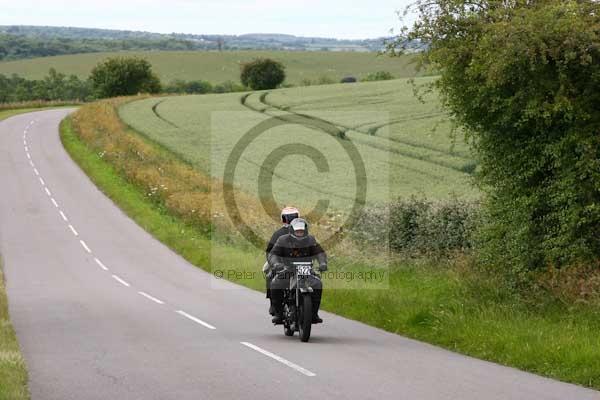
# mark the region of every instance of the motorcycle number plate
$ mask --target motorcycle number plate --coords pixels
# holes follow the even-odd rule
[[[311,267],[308,265],[300,265],[296,268],[298,268],[298,274],[301,275],[310,275],[311,273]]]

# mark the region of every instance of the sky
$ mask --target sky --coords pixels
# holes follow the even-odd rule
[[[281,33],[302,36],[312,36],[354,39],[375,38],[389,35],[392,28],[397,33],[402,25],[396,12],[401,11],[414,0],[298,0],[294,1],[284,0],[130,0],[0,0],[0,25],[33,25],[82,27],[146,31],[162,33],[221,34],[266,33]]]

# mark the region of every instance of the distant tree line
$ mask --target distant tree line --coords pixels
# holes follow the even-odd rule
[[[148,32],[66,27],[32,26],[0,26],[0,34],[32,39],[40,43],[40,51],[43,47],[53,47],[54,39],[67,39],[72,40],[71,44],[79,46],[84,43],[88,44],[87,48],[99,48],[95,51],[140,50],[186,50],[190,45],[192,50],[267,50],[308,51],[312,50],[329,51],[380,51],[384,46],[385,38],[357,40],[310,37],[299,37],[291,35],[277,34],[214,35],[200,34],[183,34],[179,33],[163,34]],[[414,43],[415,50],[422,47],[420,43]],[[55,53],[49,55],[66,54],[72,54],[68,53]]]
[[[195,41],[172,38],[146,39],[100,39],[42,38],[5,34],[0,34],[0,61],[61,55],[100,52],[131,51],[149,51],[153,50],[176,51],[206,50],[216,48],[215,45],[199,41]]]

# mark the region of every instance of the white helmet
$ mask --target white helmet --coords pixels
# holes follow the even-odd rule
[[[281,212],[281,220],[283,224],[289,225],[294,219],[299,218],[300,214],[298,209],[294,207],[285,207]]]
[[[291,227],[290,234],[293,236],[297,239],[303,239],[307,237],[308,235],[308,225],[307,221],[301,218],[297,218],[290,222]],[[298,231],[303,231],[303,235],[301,236],[297,236],[296,233]]]

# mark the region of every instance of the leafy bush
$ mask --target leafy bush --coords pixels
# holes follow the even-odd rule
[[[378,72],[374,72],[370,73],[363,78],[362,81],[378,81],[391,80],[396,78],[389,72],[387,71],[376,71]]]
[[[318,78],[317,83],[318,85],[322,85],[333,84],[337,82],[332,78],[327,75],[322,75]]]
[[[273,89],[282,84],[285,79],[285,67],[279,62],[265,58],[260,58],[250,62],[242,64],[241,69],[241,81],[243,85],[254,90],[258,90]]]
[[[245,87],[232,81],[226,81],[224,82],[214,86],[213,91],[213,93],[224,93],[239,92],[244,91],[247,89]]]
[[[364,210],[352,228],[352,237],[359,243],[387,247],[394,252],[410,256],[416,256],[425,255],[429,256],[444,255],[454,252],[464,253],[470,251],[474,246],[475,234],[481,219],[480,206],[476,203],[464,201],[456,199],[445,202],[433,202],[414,197],[406,199],[398,199],[388,204],[369,207]]]
[[[482,237],[481,260],[491,265],[504,267],[515,276],[550,265],[563,266],[595,263],[600,257],[600,138],[598,133],[600,92],[600,11],[596,0],[503,1],[499,0],[471,1],[442,0],[428,1],[419,0],[415,5],[420,18],[409,33],[408,39],[427,41],[428,47],[421,56],[423,62],[438,69],[442,77],[434,83],[457,122],[465,127],[478,153],[478,174],[483,189],[487,194],[486,206],[487,224]]]
[[[91,85],[88,81],[80,80],[76,75],[67,76],[50,68],[48,75],[40,80],[27,80],[17,75],[7,76],[0,74],[0,103],[10,103],[40,101],[46,102],[51,101],[83,101],[91,99],[92,95]]]
[[[198,94],[204,94],[213,92],[213,85],[209,82],[200,80],[196,81],[173,80],[168,85],[163,88],[163,92],[168,93],[175,93]]]
[[[159,78],[153,73],[151,64],[147,60],[135,57],[128,58],[122,57],[110,58],[99,64],[92,71],[90,77],[95,93],[98,98],[102,98],[133,95],[141,93],[158,93],[162,90]]]

